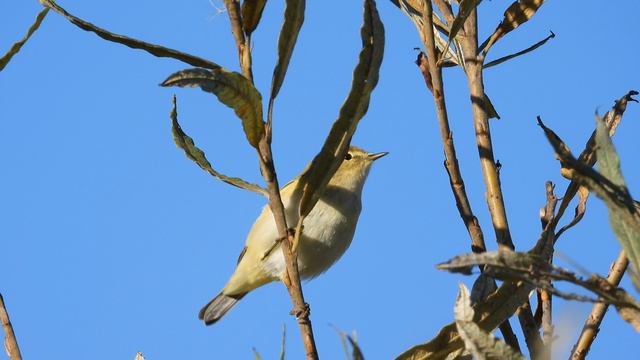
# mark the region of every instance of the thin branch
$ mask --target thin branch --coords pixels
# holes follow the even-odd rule
[[[59,6],[52,0],[39,0],[42,5],[51,9],[66,18],[72,23],[82,29],[91,32],[108,41],[119,43],[131,48],[143,50],[157,57],[163,57],[172,58],[194,66],[215,70],[221,68],[221,66],[208,60],[172,49],[157,45],[145,42],[125,36],[109,32],[92,24],[74,16]]]
[[[501,187],[494,157],[489,124],[489,116],[485,102],[482,61],[478,53],[477,9],[474,9],[467,19],[464,25],[464,33],[459,36],[465,59],[465,71],[468,81],[472,106],[474,125],[481,166],[485,183],[487,202],[500,251],[513,251],[515,247],[511,239]],[[541,341],[528,300],[520,309],[518,313],[518,318],[525,337],[526,342],[532,357],[536,358],[537,351],[540,347]]]
[[[298,268],[297,256],[293,247],[295,236],[288,227],[273,158],[271,144],[271,125],[270,120],[263,136],[258,145],[258,153],[261,171],[266,183],[269,194],[269,206],[274,217],[278,233],[282,243],[281,248],[285,259],[286,269],[282,279],[288,291],[294,307],[292,312],[297,318],[305,349],[307,359],[318,360],[318,355],[310,319],[309,320],[310,310],[309,305],[305,302]],[[250,43],[250,36],[244,36],[240,7],[240,2],[236,0],[224,0],[230,20],[232,30],[238,50],[239,59],[243,75],[253,83]]]
[[[553,336],[552,313],[552,296],[550,292],[546,290],[540,290],[540,296],[542,312],[542,318],[543,340],[544,345],[543,356],[544,359],[551,359]]]
[[[549,226],[553,219],[558,200],[554,193],[554,184],[548,180],[545,185],[546,193],[546,204],[541,210],[541,223],[543,231],[542,235],[545,240],[544,245],[540,249],[543,257],[551,264],[553,263],[554,241],[554,235]],[[553,335],[552,314],[552,292],[544,289],[538,289],[538,308],[540,309],[543,334],[543,346],[540,352],[541,359],[547,360],[551,359]],[[549,280],[549,286],[553,288],[553,284]]]
[[[250,37],[249,35],[245,37],[242,25],[242,17],[240,4],[240,0],[223,0],[230,20],[232,32],[235,40],[238,51],[238,55],[242,73],[246,78],[253,82],[251,49],[250,44]]]
[[[572,350],[570,360],[584,360],[589,350],[591,345],[595,339],[599,331],[600,326],[609,306],[607,303],[596,303],[593,307],[589,316],[584,325],[579,338]],[[628,265],[628,260],[624,252],[620,252],[619,256],[611,268],[606,281],[614,286],[618,286]]]
[[[296,315],[305,348],[307,359],[318,359],[318,355],[314,338],[311,322],[309,318],[310,312],[309,304],[305,303],[298,268],[297,256],[292,250],[292,246],[294,242],[294,234],[288,230],[285,214],[285,209],[281,197],[270,145],[265,137],[260,141],[258,153],[260,160],[261,171],[266,182],[269,193],[269,205],[274,217],[279,236],[283,240],[281,248],[285,259],[286,267],[286,271],[282,280],[287,288],[294,306],[292,313]]]
[[[466,71],[472,105],[474,125],[476,138],[485,185],[487,190],[486,195],[489,209],[496,235],[496,239],[501,250],[514,250],[514,245],[511,239],[501,187],[496,166],[491,138],[489,122],[489,115],[484,103],[485,94],[484,87],[482,65],[477,55],[477,11],[474,9],[465,23],[465,33],[460,36],[463,49],[466,59]]]
[[[546,38],[527,48],[518,52],[497,59],[484,64],[483,67],[486,69],[495,66],[512,59],[522,55],[526,54],[535,50],[545,44],[549,40],[555,37],[555,35],[551,30],[551,34],[546,37]]]
[[[453,138],[449,123],[444,93],[444,87],[442,77],[442,68],[436,65],[437,54],[433,21],[433,9],[430,1],[425,1],[423,6],[422,13],[424,25],[422,29],[423,33],[421,37],[425,40],[425,46],[428,56],[421,52],[418,57],[417,63],[422,73],[426,83],[433,95],[445,156],[444,165],[448,175],[450,184],[456,203],[457,208],[471,238],[472,246],[472,251],[477,252],[487,251],[482,230],[477,219],[473,213],[466,191],[463,178],[460,170]],[[515,349],[520,351],[518,340],[508,320],[500,324],[500,329],[506,342]]]
[[[440,128],[440,132],[445,154],[445,160],[444,164],[449,177],[451,189],[455,198],[457,208],[471,238],[473,252],[480,252],[486,251],[483,233],[473,212],[468,198],[458,161],[452,133],[450,128],[444,94],[444,88],[441,68],[436,65],[437,57],[432,18],[432,6],[430,1],[424,1],[423,17],[424,23],[423,30],[427,55],[420,54],[417,62],[428,85],[430,78],[432,85],[432,92],[437,116]]]
[[[5,335],[5,339],[4,344],[8,357],[12,360],[21,360],[22,358],[12,325],[10,321],[9,315],[6,309],[2,294],[0,294],[0,321],[2,325]]]

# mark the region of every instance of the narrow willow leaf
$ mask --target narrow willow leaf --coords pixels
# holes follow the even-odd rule
[[[251,349],[253,350],[252,351],[254,355],[254,359],[257,360],[262,360],[262,357],[261,356],[255,347]]]
[[[6,66],[12,58],[15,55],[19,52],[22,47],[32,35],[39,27],[49,10],[48,8],[45,8],[37,15],[35,20],[28,30],[24,37],[20,40],[12,45],[5,55],[0,58],[0,71],[2,71]]]
[[[613,230],[635,271],[640,270],[640,216],[630,195],[626,202],[628,206],[620,207],[614,207],[608,206],[609,210],[609,217]],[[598,169],[601,174],[628,194],[625,182],[620,169],[620,162],[612,142],[606,125],[603,120],[597,117],[596,121],[597,125],[596,132],[596,153],[598,161]],[[637,286],[640,286],[636,277],[632,277]],[[629,212],[633,213],[631,217],[625,214]],[[630,218],[631,221],[625,221],[625,218]]]
[[[483,68],[489,68],[495,66],[512,59],[526,54],[535,50],[543,45],[548,41],[553,38],[555,38],[555,33],[550,32],[550,34],[542,40],[523,50],[517,52],[497,59],[489,62],[483,65]]]
[[[574,217],[569,223],[564,226],[556,233],[555,237],[556,241],[563,233],[571,228],[581,221],[586,211],[586,207],[589,194],[589,190],[584,186],[580,186],[577,191],[578,199],[578,203],[575,209]]]
[[[377,11],[375,0],[364,0],[364,19],[361,31],[362,45],[358,63],[354,71],[350,93],[341,108],[338,118],[334,123],[322,148],[302,175],[299,184],[303,191],[300,208],[300,214],[304,217],[310,212],[329,181],[342,162],[359,121],[364,116],[368,109],[371,94],[377,84],[384,50],[384,28]]]
[[[166,80],[161,83],[162,86],[199,87],[204,91],[215,94],[220,101],[233,109],[242,122],[244,132],[249,143],[257,149],[260,140],[264,135],[264,126],[262,108],[262,99],[260,94],[253,84],[242,75],[236,72],[230,72],[223,69],[210,70],[200,69],[188,69],[171,74]]]
[[[465,347],[473,356],[477,360],[497,359],[512,360],[525,360],[524,356],[513,349],[502,340],[496,338],[492,334],[481,329],[477,324],[473,322],[474,312],[471,306],[471,301],[468,290],[463,284],[459,284],[460,290],[454,309],[454,315],[458,332],[465,343]]]
[[[489,296],[486,301],[473,305],[475,323],[485,332],[491,332],[507,319],[511,317],[515,312],[524,302],[528,300],[529,293],[533,290],[533,286],[522,282],[504,282],[498,289],[498,290]],[[396,360],[441,360],[454,358],[461,355],[464,351],[464,343],[457,330],[455,321],[443,327],[435,337],[428,342],[413,347],[397,357]]]
[[[352,360],[365,360],[363,353],[357,342],[353,336],[347,335],[347,338],[352,348],[352,352],[351,357]]]
[[[502,37],[527,21],[532,17],[544,2],[544,0],[517,0],[510,5],[504,13],[504,18],[495,30],[493,34],[479,47],[484,50],[485,55],[493,44]]]
[[[476,7],[480,4],[481,0],[461,0],[459,6],[458,13],[455,18],[450,30],[449,37],[449,43],[451,43],[455,38],[460,29],[462,28],[465,22],[468,17]]]
[[[258,193],[268,198],[268,191],[258,185],[247,182],[239,178],[226,176],[214,170],[206,157],[204,152],[195,145],[193,139],[184,133],[178,121],[176,98],[174,95],[173,100],[173,107],[170,115],[172,123],[172,132],[176,145],[185,152],[186,156],[193,161],[204,170],[219,180],[240,188]]]
[[[283,22],[278,41],[278,59],[273,72],[271,91],[269,106],[271,109],[273,101],[277,96],[284,80],[288,67],[298,36],[300,30],[304,21],[304,16],[306,4],[306,0],[287,0]]]
[[[243,30],[248,37],[257,27],[260,21],[264,8],[266,4],[266,0],[244,0],[242,7],[242,22]]]
[[[64,17],[72,23],[85,31],[89,31],[108,41],[119,43],[131,48],[143,50],[157,57],[166,57],[179,60],[193,66],[211,69],[220,69],[219,65],[208,60],[185,53],[158,45],[148,43],[121,35],[110,32],[74,16],[58,5],[52,0],[38,0],[42,5],[53,10]]]
[[[485,110],[490,119],[493,118],[500,119],[500,117],[496,110],[487,94],[485,92],[484,97],[484,98],[481,104],[482,106]]]

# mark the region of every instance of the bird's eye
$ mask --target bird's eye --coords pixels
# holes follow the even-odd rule
[[[352,159],[352,155],[349,153],[346,154],[344,159],[346,160],[350,160]]]

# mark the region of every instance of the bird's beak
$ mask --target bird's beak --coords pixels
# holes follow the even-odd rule
[[[390,153],[386,152],[380,152],[378,153],[368,154],[367,157],[369,159],[372,161],[376,160],[385,156]]]

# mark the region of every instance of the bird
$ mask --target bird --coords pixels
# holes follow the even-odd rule
[[[388,154],[387,152],[371,153],[355,146],[350,146],[340,166],[333,176],[313,209],[304,220],[300,239],[297,248],[298,269],[301,279],[311,279],[321,274],[331,267],[345,252],[351,244],[362,207],[361,197],[364,184],[374,161]],[[204,321],[207,326],[217,322],[241,300],[249,292],[268,283],[282,280],[286,270],[286,266],[274,218],[269,206],[265,205],[248,234],[245,245],[238,259],[235,271],[221,291],[199,311],[199,319]],[[286,224],[296,224],[299,219],[299,208],[302,192],[299,182],[300,175],[281,188],[281,196],[285,210]]]

